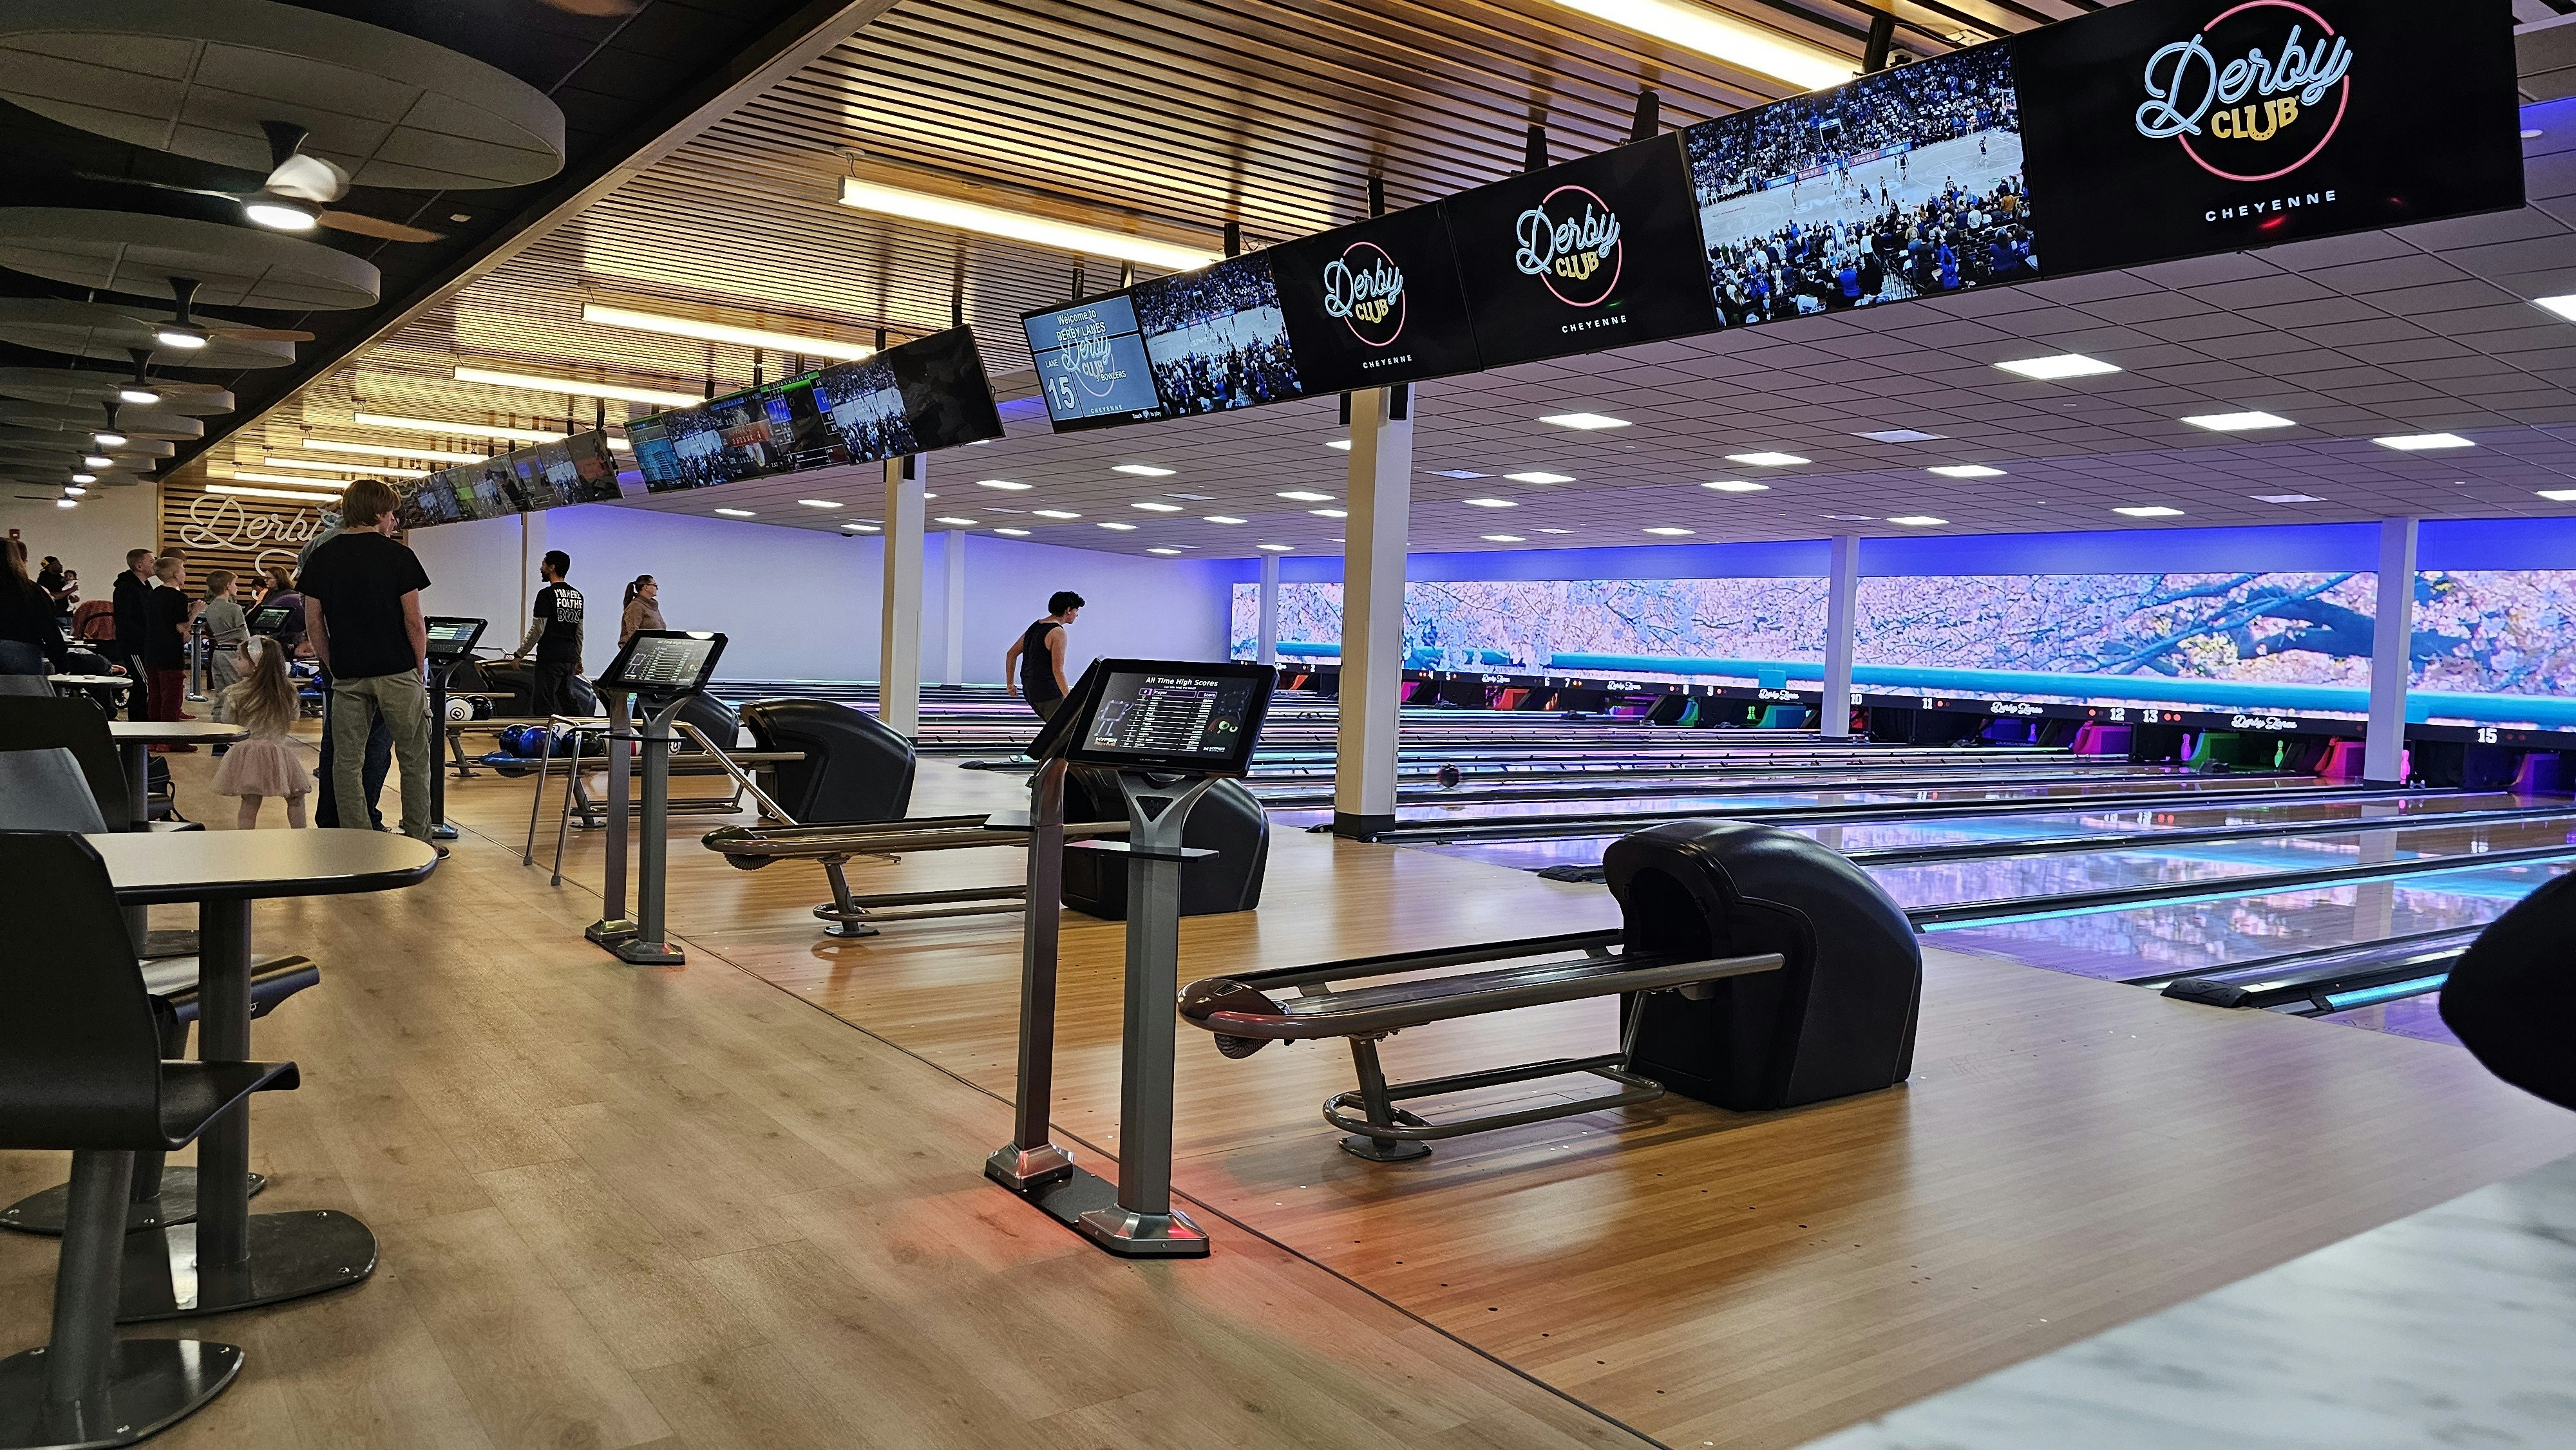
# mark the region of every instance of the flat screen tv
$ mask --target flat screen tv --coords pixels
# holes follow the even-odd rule
[[[1446,221],[1438,205],[1424,205],[1282,244],[1267,252],[1302,384],[1311,393],[1336,392],[1477,371],[1480,365]]]
[[[1176,416],[1217,412],[1287,400],[1305,395],[1268,252],[1258,252],[1135,285],[1128,294],[1152,370],[1154,386],[1167,413]]]
[[[1135,311],[1126,294],[1111,294],[1065,307],[1025,315],[1023,322],[1051,423],[1057,432],[1147,421],[1168,416],[1156,387]]]

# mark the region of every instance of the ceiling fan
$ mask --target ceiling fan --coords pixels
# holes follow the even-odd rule
[[[175,351],[185,352],[203,348],[214,337],[242,340],[304,342],[313,340],[313,333],[299,330],[262,328],[215,319],[198,319],[191,315],[192,300],[200,284],[197,279],[172,277],[169,281],[176,304],[173,320],[155,325],[156,342]],[[138,380],[141,365],[138,359]]]
[[[271,146],[272,169],[258,190],[247,192],[187,186],[138,178],[79,173],[84,179],[222,198],[240,204],[247,221],[279,231],[304,232],[320,227],[391,241],[421,243],[444,240],[444,234],[369,215],[327,208],[346,194],[351,183],[348,173],[333,162],[300,151],[308,130],[292,123],[270,120],[259,123]]]

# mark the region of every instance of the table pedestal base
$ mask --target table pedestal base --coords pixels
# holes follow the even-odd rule
[[[152,930],[144,933],[138,947],[138,955],[148,960],[198,955],[200,951],[200,934],[197,930]]]
[[[0,1361],[0,1450],[96,1450],[132,1444],[162,1431],[206,1404],[227,1388],[241,1367],[243,1354],[236,1346],[189,1340],[140,1339],[114,1344],[106,1395],[60,1407],[48,1407],[45,1385],[46,1349],[29,1350]]]
[[[126,1229],[128,1233],[191,1222],[197,1217],[197,1171],[188,1167],[164,1168],[159,1194],[130,1202]],[[0,1210],[0,1228],[56,1237],[62,1235],[69,1196],[68,1183],[34,1194]],[[255,1196],[268,1185],[264,1174],[249,1174],[249,1193]]]
[[[248,1256],[238,1265],[201,1267],[197,1260],[197,1223],[128,1235],[118,1322],[127,1323],[211,1315],[310,1295],[359,1283],[371,1274],[377,1262],[377,1240],[364,1224],[348,1214],[327,1210],[252,1215],[248,1220]]]

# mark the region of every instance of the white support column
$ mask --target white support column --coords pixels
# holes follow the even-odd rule
[[[1820,710],[1822,735],[1830,739],[1848,739],[1857,625],[1857,588],[1859,580],[1860,537],[1840,534],[1830,540],[1824,679]]]
[[[945,535],[944,568],[944,587],[945,603],[943,617],[945,651],[943,681],[951,686],[964,684],[966,537],[962,530],[952,530]]]
[[[2371,673],[2370,710],[2365,743],[2364,781],[2385,784],[2402,782],[2417,563],[2418,519],[2394,518],[2381,521],[2378,556],[2377,601]]]
[[[917,457],[890,459],[885,464],[884,548],[879,681],[881,722],[909,739],[918,734],[921,633],[925,532],[922,461]]]
[[[1382,388],[1352,393],[1349,461],[1334,824],[1337,835],[1366,835],[1394,823],[1404,644],[1404,601],[1413,429],[1409,407],[1403,419],[1389,418],[1391,390]]]
[[[1280,559],[1276,553],[1264,553],[1259,562],[1258,611],[1256,639],[1256,661],[1265,665],[1276,665],[1280,570]]]

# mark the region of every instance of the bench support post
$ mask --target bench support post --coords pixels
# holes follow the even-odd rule
[[[1376,1127],[1423,1126],[1423,1119],[1394,1108],[1378,1054],[1378,1036],[1356,1036],[1349,1039],[1358,1078],[1363,1109],[1368,1123]],[[1426,1144],[1395,1137],[1353,1133],[1340,1140],[1343,1150],[1363,1159],[1380,1162],[1398,1162],[1428,1156],[1431,1150]]]

